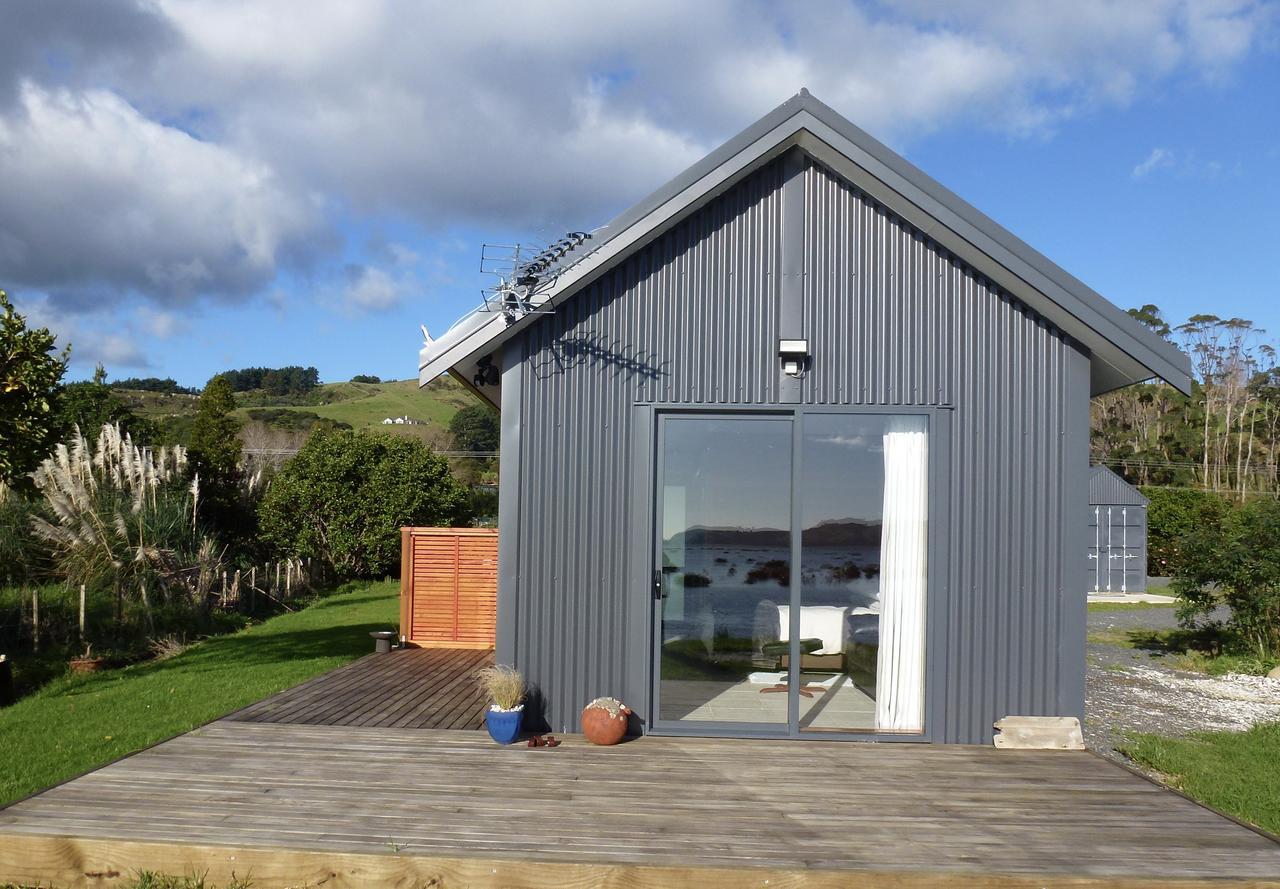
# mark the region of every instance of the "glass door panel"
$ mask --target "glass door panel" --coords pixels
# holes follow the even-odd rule
[[[801,443],[801,582],[798,623],[799,643],[798,716],[800,731],[920,732],[923,713],[923,644],[927,522],[927,417],[872,414],[816,414],[804,416]]]
[[[660,721],[747,724],[784,730],[788,727],[787,645],[777,626],[790,601],[793,424],[790,418],[754,417],[666,416],[660,421],[657,493],[657,546],[654,585],[659,600],[656,681]]]

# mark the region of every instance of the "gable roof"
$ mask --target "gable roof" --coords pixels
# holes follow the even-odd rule
[[[1148,506],[1149,500],[1140,491],[1108,467],[1100,465],[1090,466],[1089,493],[1089,504],[1095,505]]]
[[[1088,350],[1091,358],[1091,395],[1156,377],[1190,394],[1190,363],[1186,356],[1057,265],[810,94],[802,91],[604,226],[570,256],[568,269],[544,294],[543,308],[553,309],[638,248],[718,196],[738,180],[797,145],[1048,320]],[[468,383],[471,374],[462,371],[538,318],[530,314],[510,324],[500,312],[475,311],[420,351],[420,385],[450,371]]]

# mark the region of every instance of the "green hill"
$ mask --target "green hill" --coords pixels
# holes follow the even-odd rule
[[[238,393],[238,413],[247,420],[252,409],[268,408],[275,412],[292,412],[317,416],[360,429],[376,429],[440,443],[451,419],[459,409],[475,402],[477,398],[453,378],[443,377],[420,389],[416,380],[390,381],[375,384],[348,382],[323,384],[305,395],[274,397],[261,392]],[[153,420],[180,424],[195,413],[198,396],[118,389],[113,392],[136,413]],[[383,420],[406,416],[417,423],[410,425],[384,425]]]
[[[419,388],[416,380],[392,381],[375,384],[345,382],[321,385],[307,400],[312,403],[297,405],[277,405],[285,410],[311,413],[320,417],[347,424],[357,429],[374,428],[399,434],[408,434],[431,438],[429,432],[446,430],[453,416],[459,409],[474,402],[475,397],[452,378],[446,377],[432,382],[424,389]],[[385,426],[382,421],[406,416],[417,424],[404,426]]]

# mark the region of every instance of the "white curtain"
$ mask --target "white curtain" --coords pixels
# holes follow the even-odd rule
[[[926,572],[928,445],[927,418],[923,416],[891,417],[883,437],[884,467],[884,487],[880,565],[880,613],[876,697],[876,730],[891,732],[921,731],[923,726],[924,619]]]

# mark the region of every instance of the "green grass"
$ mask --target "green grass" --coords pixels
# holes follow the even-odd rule
[[[204,640],[172,658],[85,676],[70,675],[57,680],[0,712],[0,806],[202,724],[349,661],[372,650],[368,631],[394,627],[398,621],[398,583],[388,582],[351,584],[298,612],[281,615],[235,633]]]
[[[1146,734],[1136,735],[1119,749],[1133,760],[1160,773],[1168,783],[1197,800],[1275,833],[1280,833],[1280,722],[1256,726],[1248,731],[1203,733],[1186,739],[1172,739]]]
[[[420,389],[416,380],[391,381],[375,384],[344,382],[323,384],[305,396],[276,398],[259,393],[246,393],[238,398],[241,406],[236,413],[245,419],[250,408],[279,407],[286,410],[308,412],[356,427],[386,429],[382,424],[383,419],[406,415],[425,422],[427,426],[391,427],[398,434],[422,434],[427,429],[444,430],[459,408],[475,403],[476,398],[454,379],[445,376]],[[197,397],[128,390],[114,390],[115,394],[127,403],[135,413],[153,419],[195,416]]]
[[[425,389],[420,389],[416,380],[394,381],[379,384],[347,383],[329,384],[321,388],[320,399],[329,399],[328,403],[316,403],[304,405],[282,405],[283,409],[311,412],[321,417],[348,424],[357,429],[368,428],[385,429],[382,420],[406,415],[440,429],[445,429],[457,410],[472,403],[475,398],[451,378],[434,381]],[[396,427],[395,431],[402,432],[404,427]]]

